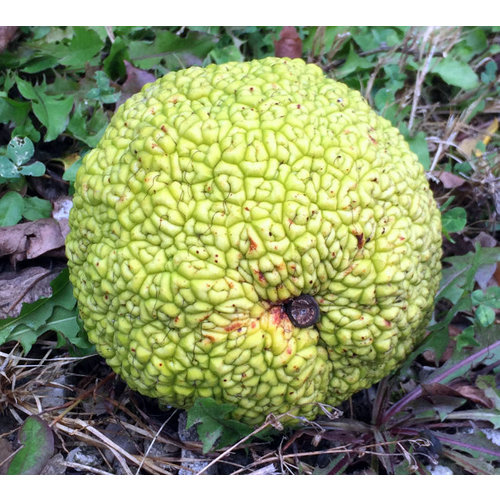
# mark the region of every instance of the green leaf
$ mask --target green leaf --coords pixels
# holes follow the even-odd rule
[[[468,472],[474,475],[497,475],[500,473],[500,469],[494,467],[492,464],[481,458],[474,458],[459,452],[449,449],[445,449],[443,452],[444,457],[450,459],[463,469]]]
[[[477,387],[483,390],[485,396],[489,398],[493,402],[495,409],[500,410],[500,389],[497,384],[496,380],[495,375],[481,375],[477,377],[476,382]]]
[[[480,345],[475,338],[475,332],[474,327],[475,326],[471,325],[464,329],[456,338],[456,348],[459,353],[464,347],[475,347]]]
[[[477,75],[467,63],[455,60],[448,57],[440,60],[437,65],[433,68],[432,72],[437,74],[447,83],[458,87],[464,90],[469,90],[475,88],[479,83],[479,79]]]
[[[465,227],[467,222],[467,215],[466,210],[462,207],[455,207],[447,211],[442,214],[442,222],[443,230],[449,233],[454,233],[462,231]]]
[[[82,163],[83,155],[82,156],[82,157],[77,160],[78,161],[73,162],[69,168],[65,171],[63,175],[63,180],[71,182],[75,182],[76,178],[76,174]]]
[[[490,307],[486,305],[482,304],[478,306],[475,312],[475,318],[481,326],[486,327],[490,325],[495,321],[496,315],[494,310]]]
[[[496,62],[492,60],[493,61],[488,61],[486,65],[485,64],[485,69],[483,73],[481,73],[481,80],[482,82],[487,84],[492,83],[496,80],[496,75],[498,68]]]
[[[483,304],[493,308],[500,308],[500,287],[498,286],[489,287],[484,293],[482,290],[476,290],[472,292],[471,297],[473,305],[479,305]]]
[[[499,447],[490,441],[480,430],[476,428],[474,434],[464,434],[458,433],[451,435],[435,431],[434,433],[441,443],[453,449],[467,452],[475,458],[480,458],[490,460],[500,460],[500,452]]]
[[[20,174],[28,176],[39,177],[45,174],[46,169],[44,164],[38,161],[35,162],[31,164],[22,166],[21,170],[20,168]]]
[[[108,56],[103,60],[103,68],[110,77],[115,80],[126,76],[126,69],[124,61],[129,58],[128,53],[128,47],[126,41],[122,38],[117,36],[112,45]]]
[[[15,318],[7,318],[0,321],[0,345],[9,341],[19,341],[23,347],[25,354],[29,351],[39,336],[48,331],[53,330],[68,334],[68,338],[74,337],[75,327],[75,321],[77,321],[76,299],[74,298],[68,276],[68,270],[64,269],[50,284],[53,292],[50,297],[40,299],[33,303],[24,303],[20,315]],[[73,313],[74,321],[69,321],[69,315],[63,317],[58,308],[63,308]]]
[[[77,26],[73,28],[74,34],[69,46],[68,55],[64,56],[60,61],[61,65],[74,67],[84,67],[86,63],[102,49],[104,45],[98,34],[92,29]]]
[[[7,472],[8,475],[30,475],[39,474],[54,453],[54,437],[51,429],[43,420],[36,416],[28,416],[20,430],[18,439],[23,447],[16,453],[9,466]]]
[[[32,59],[29,64],[24,65],[22,69],[24,73],[33,74],[38,73],[50,68],[57,66],[59,62],[58,58],[48,54],[44,54],[39,56]]]
[[[24,199],[19,193],[10,191],[6,193],[0,200],[0,227],[12,226],[16,224],[21,220],[24,207]],[[1,326],[1,319],[0,324]]]
[[[92,89],[88,91],[86,97],[90,99],[95,99],[105,104],[115,103],[119,98],[121,93],[115,91],[115,89],[110,86],[110,81],[108,77],[105,72],[101,71],[96,71],[95,76],[97,87]]]
[[[28,138],[18,137],[13,137],[10,141],[7,147],[7,155],[10,159],[16,166],[20,166],[25,164],[29,159],[31,159],[34,153],[34,146],[32,141]]]
[[[46,84],[44,83],[34,87],[30,83],[18,78],[16,80],[18,88],[23,97],[32,101],[32,108],[34,113],[47,130],[44,138],[45,142],[49,142],[57,138],[65,130],[68,120],[68,116],[73,105],[74,95],[65,97],[48,95],[44,92],[46,88]]]
[[[50,217],[52,210],[52,204],[47,200],[36,197],[24,197],[24,204],[23,217],[28,220],[33,221],[38,219]]]
[[[468,420],[476,422],[477,421],[486,421],[492,423],[495,429],[500,428],[500,411],[493,409],[488,409],[480,408],[470,410],[458,411],[451,413],[447,416],[447,420]]]
[[[425,134],[423,131],[419,131],[414,137],[410,137],[407,139],[411,149],[413,153],[414,153],[418,156],[419,162],[423,165],[426,170],[428,170],[430,166],[430,156]]]
[[[245,436],[251,433],[252,429],[248,426],[238,421],[226,417],[236,408],[230,404],[220,404],[216,402],[211,398],[198,398],[192,407],[188,410],[186,428],[189,428],[198,423],[197,432],[203,444],[203,453],[208,453],[214,446],[217,441],[219,448],[233,444]]]
[[[186,36],[182,37],[171,31],[164,30],[157,32],[154,42],[142,40],[130,42],[128,47],[131,60],[134,66],[144,69],[150,69],[165,59],[168,60],[168,68],[174,70],[196,63],[200,64],[210,51],[216,47],[218,38],[212,35],[195,31],[190,31]]]
[[[0,177],[4,179],[16,179],[22,176],[18,168],[5,156],[0,156]]]
[[[358,56],[352,44],[350,44],[349,52],[347,58],[345,62],[338,70],[336,74],[336,78],[340,79],[344,78],[352,73],[357,71],[361,69],[371,68],[374,64],[368,60],[369,59]]]
[[[27,118],[29,112],[31,108],[30,103],[17,101],[6,97],[0,97],[0,123],[6,123],[13,122],[16,126],[20,126],[24,124]]]
[[[83,104],[79,103],[75,108],[69,123],[67,129],[75,138],[83,142],[91,148],[96,147],[104,132],[108,124],[108,117],[100,108],[92,114],[92,116],[88,121]]]

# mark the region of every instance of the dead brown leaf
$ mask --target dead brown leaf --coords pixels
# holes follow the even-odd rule
[[[52,295],[52,290],[49,283],[60,273],[62,267],[48,269],[39,266],[35,266],[14,272],[12,271],[0,273],[0,319],[4,319],[8,317],[17,317],[21,310],[23,303],[31,303],[43,297],[48,297]]]
[[[498,120],[495,118],[488,126],[481,130],[473,136],[467,137],[458,144],[458,148],[467,156],[465,157],[472,158],[475,154],[476,158],[482,156],[482,151],[476,147],[481,142],[486,146],[490,141],[492,136],[497,132],[499,125]]]
[[[156,79],[154,75],[144,70],[135,67],[129,62],[125,60],[124,62],[127,73],[127,77],[125,81],[121,86],[121,95],[115,106],[116,109],[131,96],[140,91],[145,84],[155,81]]]
[[[450,172],[445,171],[441,171],[436,173],[435,175],[441,182],[444,188],[451,189],[459,187],[463,185],[467,180],[462,177],[458,176]]]
[[[464,398],[487,408],[493,408],[494,406],[493,402],[486,396],[482,390],[466,381],[457,381],[450,385],[436,383],[426,384],[422,384],[422,387],[425,394],[431,396],[444,396]]]
[[[6,439],[0,437],[0,475],[6,475],[8,466],[13,455],[13,451],[11,443]]]
[[[276,57],[301,58],[302,56],[302,42],[295,27],[290,26],[286,26],[281,30],[279,39],[275,42],[274,40],[275,52]]]
[[[17,31],[18,27],[16,26],[0,26],[0,52],[2,52],[7,46],[14,37]]]
[[[50,218],[46,218],[30,222],[0,228],[0,257],[9,255],[14,268],[17,262],[28,259],[33,259],[42,255],[64,256],[64,238],[59,223],[54,219]]]
[[[483,390],[471,384],[466,381],[456,381],[451,384],[452,389],[458,394],[463,397],[475,403],[490,409],[494,408],[494,404],[491,399],[486,396]]]

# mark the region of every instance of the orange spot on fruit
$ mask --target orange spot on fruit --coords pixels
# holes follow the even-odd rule
[[[257,248],[257,244],[250,236],[249,240],[250,242],[250,246],[249,250],[250,252],[256,250]]]
[[[224,329],[226,332],[230,332],[238,329],[242,327],[243,326],[241,323],[237,322],[226,326]]]

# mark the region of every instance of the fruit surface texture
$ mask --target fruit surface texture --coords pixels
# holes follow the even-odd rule
[[[86,155],[78,172],[66,246],[71,279],[85,329],[98,351],[131,388],[169,405],[188,409],[199,396],[236,405],[232,416],[251,424],[261,423],[269,413],[295,415],[313,420],[321,411],[321,404],[337,405],[357,391],[369,387],[398,367],[422,338],[433,310],[433,300],[440,278],[441,236],[440,214],[419,161],[397,129],[373,111],[359,92],[325,76],[320,68],[299,59],[270,58],[248,62],[196,67],[170,73],[145,87],[119,107],[98,146]]]

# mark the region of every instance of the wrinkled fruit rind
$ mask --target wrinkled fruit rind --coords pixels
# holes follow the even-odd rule
[[[397,129],[373,111],[359,93],[325,76],[319,67],[297,60],[269,58],[250,62],[195,67],[171,73],[145,87],[119,108],[98,146],[86,155],[77,176],[67,246],[71,279],[85,328],[101,356],[133,389],[171,405],[188,408],[198,396],[236,404],[233,417],[253,424],[261,422],[268,413],[287,413],[312,419],[319,413],[318,402],[335,405],[376,382],[397,367],[421,339],[432,312],[434,295],[440,278],[441,218],[421,165]],[[313,296],[321,311],[318,324],[297,329],[285,315],[283,303],[304,294]]]

